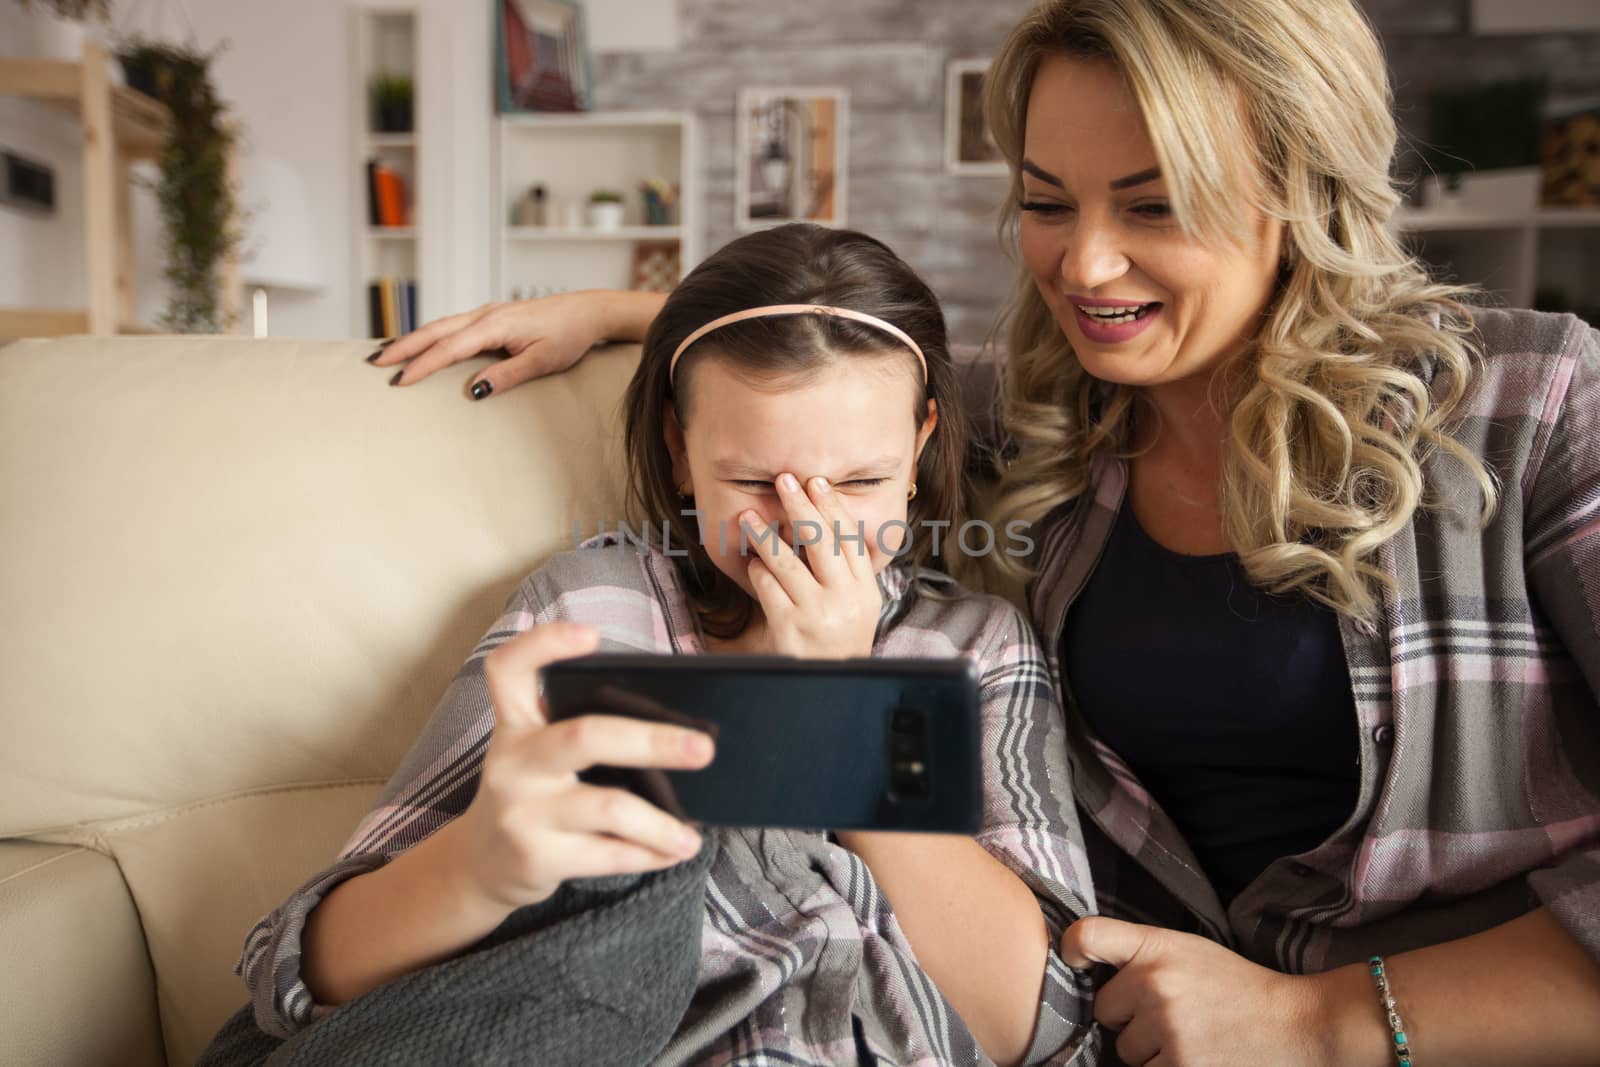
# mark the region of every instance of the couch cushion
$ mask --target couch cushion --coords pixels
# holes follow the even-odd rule
[[[0,841],[0,937],[5,963],[0,975],[0,1064],[69,1064],[81,1067],[162,1067],[166,1062],[156,1014],[155,989],[136,910],[114,860],[80,847]]]
[[[487,361],[474,359],[406,389],[388,388],[390,372],[366,365],[370,343],[297,343],[238,339],[70,338],[0,347],[0,587],[8,621],[0,652],[0,715],[8,742],[0,748],[0,837],[151,812],[252,788],[386,777],[412,740],[451,677],[522,575],[572,542],[574,519],[587,531],[621,514],[619,397],[639,358],[637,345],[592,353],[577,370],[474,403],[464,385]]]
[[[222,1023],[248,999],[246,987],[232,972],[248,929],[316,871],[331,862],[351,830],[377,797],[379,781],[341,785],[267,790],[198,804],[173,811],[103,826],[103,838],[123,869],[137,905],[156,978],[161,1021],[169,1060],[176,1067],[192,1063]]]

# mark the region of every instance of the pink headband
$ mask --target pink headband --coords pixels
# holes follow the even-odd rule
[[[690,346],[708,334],[727,325],[756,318],[811,314],[843,318],[867,324],[889,334],[905,345],[918,357],[925,383],[928,376],[925,354],[912,338],[899,328],[879,318],[865,313],[844,308],[813,304],[787,304],[758,307],[730,314],[714,320],[695,330],[676,349],[669,365],[669,383],[672,379],[679,359]]]

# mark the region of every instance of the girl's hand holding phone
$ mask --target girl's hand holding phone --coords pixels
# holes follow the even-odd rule
[[[813,478],[804,489],[794,475],[785,472],[776,479],[777,494],[796,533],[821,531],[819,543],[805,544],[812,538],[797,536],[793,539],[806,547],[803,560],[790,545],[759,527],[760,519],[752,510],[741,514],[747,540],[760,558],[751,561],[747,574],[765,615],[768,642],[773,653],[812,658],[846,658],[870,655],[883,602],[867,545],[872,532],[860,531],[841,499],[823,477]]]
[[[549,725],[536,677],[543,664],[593,652],[598,642],[594,629],[568,624],[538,625],[498,646],[485,660],[484,669],[495,720],[475,797],[453,827],[467,889],[482,900],[509,911],[547,899],[565,879],[642,872],[670,867],[698,853],[700,835],[691,827],[627,791],[580,783],[577,773],[594,765],[698,770],[712,760],[713,742],[699,731],[613,716],[588,715]]]

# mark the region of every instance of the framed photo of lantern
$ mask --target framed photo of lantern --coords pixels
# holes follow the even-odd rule
[[[737,136],[736,224],[740,230],[754,230],[799,221],[837,227],[846,226],[847,184],[848,91],[837,88],[746,88],[739,92],[736,112]]]

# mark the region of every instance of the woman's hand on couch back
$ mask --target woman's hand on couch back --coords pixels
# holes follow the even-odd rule
[[[664,294],[600,290],[589,290],[530,300],[482,305],[474,310],[437,319],[380,347],[367,360],[378,367],[402,367],[390,380],[390,385],[411,385],[453,364],[484,354],[500,356],[501,360],[474,377],[467,392],[476,401],[536,378],[569,369],[593,346],[605,340],[640,341],[663,303]]]

